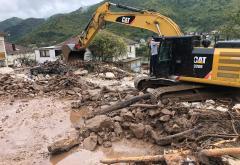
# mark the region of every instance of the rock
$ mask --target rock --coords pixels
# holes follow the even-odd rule
[[[215,106],[211,105],[210,105],[205,108],[208,110],[215,110]]]
[[[122,111],[120,115],[121,115],[122,118],[126,121],[134,121],[134,119],[135,119],[133,114],[131,114],[133,113],[129,111],[125,112]]]
[[[87,137],[89,138],[84,139],[83,144],[84,149],[88,150],[93,151],[95,150],[97,146],[98,138],[96,135],[92,135],[92,136]]]
[[[240,110],[240,104],[237,104],[231,109],[236,110]]]
[[[156,116],[160,114],[160,111],[153,109],[152,109],[148,111],[148,114],[152,117]]]
[[[48,146],[48,151],[52,154],[57,154],[59,153],[68,151],[75,146],[80,144],[80,141],[77,133],[75,131],[73,132],[68,133],[66,137],[64,137],[61,139]]]
[[[201,103],[200,102],[196,102],[191,104],[191,108],[201,109],[203,107]]]
[[[88,71],[87,70],[83,70],[79,69],[80,70],[75,71],[73,74],[77,75],[82,76],[88,75]]]
[[[0,70],[0,74],[14,74],[14,69],[13,69],[9,67],[1,67]]]
[[[131,132],[132,131],[136,138],[140,139],[144,137],[145,131],[145,126],[141,123],[137,124],[131,124],[130,127]]]
[[[219,106],[216,108],[217,111],[226,112],[228,111],[228,108],[223,107]]]
[[[109,72],[105,73],[105,78],[108,79],[114,79],[115,77],[115,76],[112,72]]]
[[[115,132],[117,136],[121,136],[123,133],[123,131],[121,125],[120,126],[119,122],[115,122],[114,125],[114,132]]]
[[[104,148],[108,148],[112,147],[112,143],[109,141],[105,141],[107,142],[103,142],[103,146]]]
[[[113,123],[112,119],[108,117],[105,115],[98,115],[100,116],[95,116],[95,117],[88,120],[87,120],[85,124],[86,124],[86,128],[92,131],[96,132],[100,130],[100,129],[107,128],[112,128],[114,123]]]
[[[97,139],[99,145],[102,145],[103,144],[103,140],[99,135]]]
[[[148,135],[150,134],[153,129],[152,126],[148,125],[145,125],[145,134]]]
[[[104,73],[100,73],[99,76],[100,78],[104,78],[105,77]]]
[[[212,105],[216,103],[215,102],[214,100],[206,100],[206,102],[204,103]]]
[[[161,112],[162,114],[167,115],[172,115],[172,112],[170,110],[166,109],[162,109]]]
[[[82,102],[80,101],[75,101],[77,102],[72,102],[71,105],[72,110],[73,109],[77,109],[81,107],[82,106]]]
[[[145,116],[143,115],[145,114],[139,111],[137,111],[135,115],[135,117],[141,120],[144,119]]]
[[[118,116],[116,116],[112,118],[114,121],[118,122],[122,122],[123,121],[122,117]]]
[[[179,105],[186,108],[190,108],[191,106],[191,104],[187,102],[183,102]]]
[[[160,118],[159,120],[163,122],[166,122],[170,120],[171,116],[169,115],[165,115],[161,117]]]
[[[67,90],[67,94],[71,95],[75,95],[76,93],[72,90]]]

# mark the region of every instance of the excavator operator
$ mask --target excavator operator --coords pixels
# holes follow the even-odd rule
[[[151,50],[150,66],[150,74],[151,76],[156,75],[157,60],[158,50],[160,43],[155,41],[153,37],[152,37],[149,45]]]

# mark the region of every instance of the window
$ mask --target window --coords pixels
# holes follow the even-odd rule
[[[50,57],[50,53],[49,50],[40,50],[40,57]]]

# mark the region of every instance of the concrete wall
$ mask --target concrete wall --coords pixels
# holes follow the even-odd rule
[[[36,56],[35,58],[35,53],[31,52],[27,52],[29,53],[20,54],[8,55],[7,61],[8,65],[18,66],[17,65],[19,64],[18,59],[26,58],[32,60],[34,60],[35,62]]]
[[[48,49],[44,51],[49,51],[49,55],[51,56],[47,57],[41,57],[40,55],[40,51],[42,50],[35,50],[36,62],[39,63],[43,63],[47,61],[56,61],[58,59],[55,55],[55,49]]]
[[[7,57],[6,52],[4,40],[4,36],[0,36],[0,66],[7,65],[6,61],[5,61]]]

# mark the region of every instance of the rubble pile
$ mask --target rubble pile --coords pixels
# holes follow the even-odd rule
[[[75,77],[71,76],[63,76],[55,75],[57,76],[53,76],[48,79],[42,79],[35,81],[36,85],[41,93],[42,94],[54,95],[59,97],[70,96],[76,96],[80,97],[83,95],[85,95],[84,91],[88,89],[95,88],[94,85],[88,82],[84,81],[80,78]]]
[[[22,78],[16,78],[16,76],[14,75],[7,74],[1,75],[0,73],[0,85],[1,83],[0,90],[0,96],[5,96],[10,95],[14,97],[19,97],[32,96],[32,97],[36,95],[39,91],[36,88],[33,82],[29,80]]]
[[[98,66],[98,67],[96,71],[102,75],[99,76],[107,78],[108,79],[121,79],[125,77],[132,76],[132,74],[128,72],[113,66],[109,65],[102,65]]]
[[[111,147],[111,143],[124,137],[128,139],[135,138],[161,145],[170,145],[174,148],[198,149],[198,147],[205,148],[209,147],[219,140],[230,139],[238,136],[236,135],[231,121],[235,119],[234,124],[238,133],[240,130],[240,123],[235,121],[240,120],[240,114],[233,110],[231,112],[225,112],[214,110],[210,110],[204,109],[201,105],[197,108],[191,108],[197,105],[195,103],[191,104],[187,103],[177,103],[175,104],[161,105],[157,108],[152,109],[137,107],[139,108],[133,107],[125,108],[115,112],[105,115],[99,115],[85,121],[85,123],[81,122],[82,126],[78,127],[80,136],[83,140],[83,144],[87,148],[94,149],[97,145],[102,145],[105,147]],[[208,106],[219,107],[218,105],[212,104]],[[89,147],[93,142],[95,147]],[[231,113],[231,115],[234,119],[230,117],[229,113]],[[177,135],[182,133],[182,135]]]
[[[69,71],[69,67],[67,65],[63,64],[59,61],[54,61],[56,62],[46,62],[42,64],[39,66],[31,68],[30,71],[32,75],[37,76],[38,74],[51,75],[53,74],[64,75]]]
[[[5,96],[22,97],[33,97],[39,95],[47,95],[51,96],[64,97],[69,96],[79,98],[88,93],[84,92],[85,90],[90,89],[94,89],[95,87],[93,84],[85,81],[80,78],[71,76],[61,76],[57,75],[53,76],[43,76],[39,76],[34,80],[24,77],[16,77],[16,75],[12,75],[7,74],[3,75],[0,75],[0,81],[1,85],[0,90],[0,96],[5,97]]]

